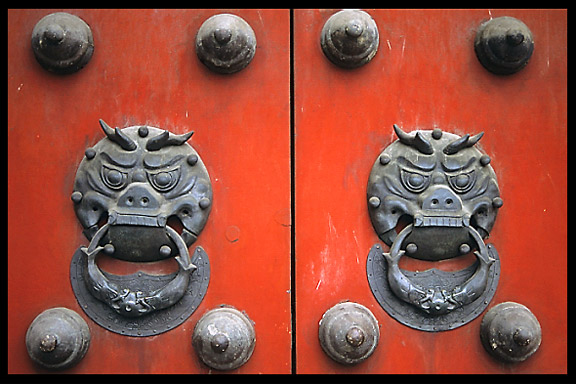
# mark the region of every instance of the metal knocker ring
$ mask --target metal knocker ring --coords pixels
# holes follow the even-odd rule
[[[495,260],[489,256],[487,248],[477,231],[470,227],[466,227],[478,245],[480,251],[474,251],[480,264],[473,275],[463,283],[449,290],[439,286],[430,287],[426,288],[412,282],[401,270],[398,265],[399,260],[406,252],[400,248],[403,241],[412,231],[414,225],[410,224],[402,230],[393,243],[389,253],[382,253],[388,264],[388,281],[391,288],[397,297],[432,315],[444,315],[456,309],[469,304],[478,299],[485,290],[488,279],[488,270]]]
[[[188,251],[183,240],[171,227],[167,226],[166,229],[170,237],[176,242],[181,256],[176,256],[179,266],[179,270],[175,278],[161,288],[146,294],[140,290],[134,291],[129,288],[123,288],[109,280],[98,267],[95,262],[96,255],[107,247],[97,245],[108,230],[109,224],[105,224],[94,236],[88,247],[82,247],[81,251],[87,256],[87,261],[85,274],[87,286],[93,295],[112,308],[119,314],[130,317],[138,317],[162,309],[168,308],[180,300],[185,293],[189,282],[189,275],[198,268],[191,263]]]
[[[401,231],[393,243],[389,253],[383,253],[381,244],[376,244],[371,248],[367,260],[367,275],[372,292],[379,303],[387,313],[401,323],[415,329],[431,332],[450,330],[464,325],[476,318],[487,307],[495,293],[499,281],[500,263],[498,254],[493,244],[485,244],[475,229],[468,226],[468,231],[478,245],[478,251],[474,252],[478,260],[470,266],[461,270],[452,272],[444,271],[434,268],[419,272],[399,269],[398,260],[407,253],[399,247],[412,231],[413,227],[409,225]]]

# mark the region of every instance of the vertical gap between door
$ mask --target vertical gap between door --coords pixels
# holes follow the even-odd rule
[[[294,9],[290,9],[290,46],[289,50],[290,60],[290,162],[291,194],[290,198],[291,210],[291,297],[291,354],[292,374],[296,374],[297,365],[296,362],[296,267],[295,244],[295,235],[296,231],[295,226],[295,112],[295,107],[294,103],[295,99],[294,88]]]

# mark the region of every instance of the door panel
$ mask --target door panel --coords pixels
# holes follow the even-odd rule
[[[224,303],[246,313],[255,324],[257,344],[251,359],[232,373],[289,372],[291,368],[290,223],[289,10],[226,10],[64,10],[81,18],[90,25],[94,37],[95,51],[91,61],[77,73],[59,76],[51,74],[38,65],[31,50],[30,37],[36,22],[54,10],[9,10],[8,125],[8,181],[9,230],[8,253],[8,370],[12,373],[47,372],[34,365],[28,357],[24,341],[27,328],[38,314],[48,308],[62,306],[72,309],[86,319],[92,334],[91,346],[84,359],[67,373],[153,373],[157,372],[204,373],[213,371],[200,362],[190,343],[194,326],[204,313]],[[189,142],[199,153],[210,174],[213,191],[212,210],[206,226],[195,245],[201,245],[209,256],[211,273],[207,292],[199,307],[181,326],[160,335],[148,337],[126,337],[105,330],[87,317],[77,303],[70,284],[70,261],[77,248],[88,244],[74,212],[71,196],[76,170],[86,149],[104,137],[97,119],[103,119],[114,128],[146,124],[179,133],[196,131]],[[257,38],[256,54],[248,67],[234,74],[222,75],[210,71],[196,57],[194,42],[196,33],[206,19],[217,13],[231,13],[240,16],[250,24]]]
[[[294,10],[295,180],[296,371],[301,373],[559,373],[567,370],[566,224],[566,12],[557,10],[367,10],[379,28],[379,49],[372,61],[356,69],[343,69],[330,62],[324,55],[320,45],[320,36],[324,23],[338,10]],[[490,357],[482,347],[479,336],[481,316],[457,329],[440,332],[419,331],[400,324],[382,309],[372,294],[367,280],[366,263],[370,248],[377,243],[388,249],[374,231],[368,214],[366,188],[370,171],[379,154],[397,138],[392,129],[394,123],[406,131],[439,129],[460,135],[486,132],[479,145],[491,158],[504,203],[489,239],[497,248],[501,262],[500,283],[488,308],[505,301],[516,301],[530,308],[542,326],[542,341],[539,351],[525,362],[506,366]],[[318,323],[328,309],[345,299],[365,305],[379,321],[380,341],[372,356],[359,364],[348,366],[336,363],[325,355],[318,341]],[[513,16],[528,25],[534,36],[535,50],[530,62],[522,71],[510,76],[496,76],[484,69],[477,59],[473,47],[476,30],[481,23],[500,16]],[[417,263],[412,268],[431,268]]]

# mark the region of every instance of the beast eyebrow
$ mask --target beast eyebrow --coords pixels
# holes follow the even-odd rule
[[[157,169],[171,166],[181,161],[185,157],[182,155],[178,155],[174,157],[169,159],[165,162],[163,161],[166,156],[146,155],[143,160],[144,166],[148,169]]]
[[[448,172],[451,172],[463,170],[470,167],[472,165],[473,165],[476,160],[476,156],[472,156],[463,166],[461,163],[456,163],[455,165],[451,164],[445,164],[443,161],[441,164],[443,169]]]
[[[105,152],[101,152],[101,154],[104,158],[105,160],[114,165],[119,166],[125,168],[131,168],[135,166],[137,161],[137,160],[138,159],[133,156],[124,156],[116,154],[115,153],[115,157],[112,157],[109,153]]]
[[[435,161],[430,164],[416,164],[412,162],[403,156],[399,156],[397,159],[401,164],[406,165],[417,170],[426,171],[430,171],[434,169],[436,165]]]

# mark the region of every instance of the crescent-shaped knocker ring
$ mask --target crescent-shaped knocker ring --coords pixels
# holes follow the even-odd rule
[[[391,246],[389,253],[382,253],[388,265],[387,275],[390,288],[398,298],[415,306],[426,313],[433,315],[444,315],[455,309],[469,304],[481,296],[487,285],[489,268],[496,261],[489,256],[488,250],[479,233],[471,226],[466,227],[472,237],[476,241],[478,248],[474,253],[479,261],[479,265],[473,275],[462,284],[449,290],[437,286],[431,287],[423,287],[412,282],[402,271],[397,264],[406,251],[401,249],[401,245],[406,237],[412,232],[413,225],[408,225],[398,235]]]
[[[88,247],[82,247],[81,251],[86,255],[87,259],[85,274],[87,287],[92,295],[109,306],[121,315],[129,317],[138,317],[162,309],[170,307],[180,300],[185,293],[188,286],[190,276],[197,268],[191,261],[185,242],[177,232],[169,226],[165,227],[167,234],[175,243],[180,254],[175,257],[179,266],[179,270],[174,279],[170,280],[169,283],[158,289],[151,292],[144,292],[119,286],[108,279],[96,264],[95,259],[98,253],[113,245],[107,244],[103,246],[99,244],[109,228],[109,224],[105,224],[97,232],[92,239]]]

